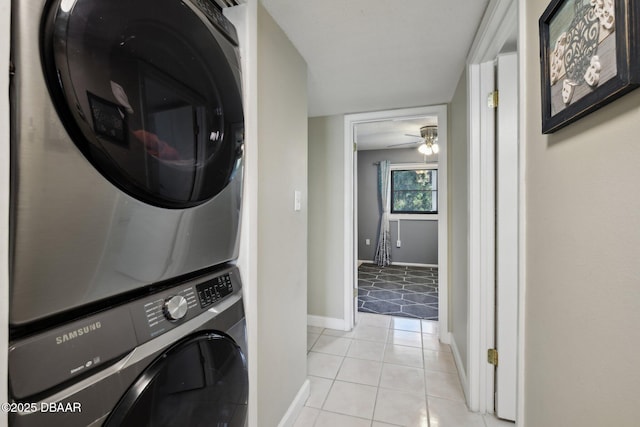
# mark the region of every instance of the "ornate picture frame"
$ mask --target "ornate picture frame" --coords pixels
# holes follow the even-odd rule
[[[640,0],[552,0],[539,20],[541,66],[542,112],[542,133],[552,133],[607,104],[640,86]]]

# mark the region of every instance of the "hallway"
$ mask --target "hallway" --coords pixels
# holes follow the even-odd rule
[[[439,343],[438,336],[438,323],[433,321],[360,313],[358,326],[351,333],[308,326],[308,373],[311,386],[311,394],[296,423],[295,427],[350,427],[419,426],[442,427],[511,427],[515,424],[497,420],[493,416],[470,413],[467,409],[450,347]]]

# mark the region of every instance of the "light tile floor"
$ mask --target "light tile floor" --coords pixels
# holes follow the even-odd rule
[[[391,427],[395,426],[420,427],[514,427],[513,423],[501,421],[492,416],[475,414],[468,411],[450,347],[439,342],[438,335],[438,323],[433,321],[361,313],[359,323],[353,331],[347,332],[308,326],[308,372],[311,389],[310,395],[294,427]]]

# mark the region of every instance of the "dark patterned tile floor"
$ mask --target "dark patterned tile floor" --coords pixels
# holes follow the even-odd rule
[[[358,268],[358,311],[363,312],[415,318],[431,320],[438,320],[438,267],[432,267],[394,266],[380,267],[374,264],[364,263]]]

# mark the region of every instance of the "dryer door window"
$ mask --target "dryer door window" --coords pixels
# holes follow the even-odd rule
[[[248,377],[245,358],[240,349],[231,338],[223,334],[210,331],[193,336],[177,344],[156,359],[138,378],[122,398],[103,426],[215,426],[244,427],[247,415]]]
[[[141,0],[133,2],[126,0],[62,0],[53,3],[46,14],[42,45],[45,74],[53,100],[68,132],[79,149],[100,173],[128,194],[155,206],[177,208],[195,206],[212,198],[228,184],[240,166],[243,138],[243,117],[239,65],[232,32],[225,32],[222,28],[233,30],[230,24],[205,0]]]

